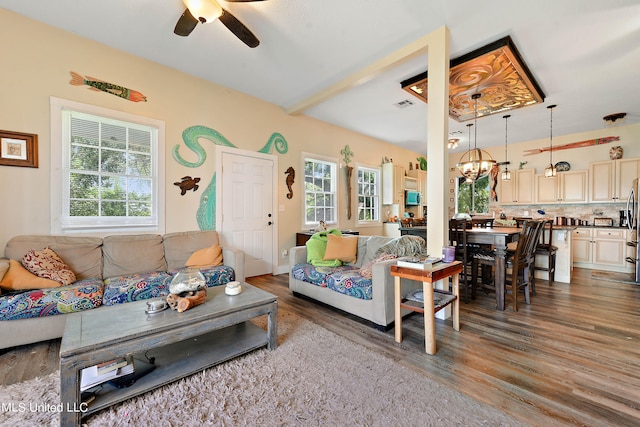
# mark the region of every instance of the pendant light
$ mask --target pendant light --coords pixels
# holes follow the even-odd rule
[[[481,93],[476,93],[471,96],[474,101],[474,150],[471,150],[469,144],[469,151],[462,156],[459,163],[456,166],[460,172],[467,180],[467,182],[476,180],[481,177],[488,175],[494,164],[496,163],[486,151],[477,149],[477,108],[478,100],[481,96]],[[462,160],[467,156],[467,161],[463,163]],[[470,130],[469,132],[469,140],[470,138]],[[471,125],[466,125],[470,128]]]
[[[501,174],[501,179],[504,180],[510,180],[511,178],[511,173],[508,168],[508,159],[507,144],[508,126],[507,122],[510,115],[504,115],[503,117],[505,120],[505,169]]]
[[[557,176],[557,171],[553,163],[552,156],[552,152],[553,148],[552,143],[553,134],[552,130],[553,116],[553,110],[557,105],[553,104],[546,107],[550,110],[550,146],[549,150],[550,156],[550,163],[545,169],[545,177],[549,178]]]
[[[470,123],[466,125],[468,128],[468,152],[470,156],[471,150],[471,127],[474,126],[472,123]],[[463,176],[465,176],[465,182],[468,184],[474,183],[473,182],[475,178],[472,178],[471,174],[468,170],[467,173],[463,173]]]

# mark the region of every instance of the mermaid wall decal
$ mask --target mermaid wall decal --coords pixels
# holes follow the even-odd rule
[[[180,154],[181,144],[176,144],[173,148],[172,154],[175,160],[180,164],[187,167],[194,168],[198,167],[204,164],[207,157],[206,152],[199,141],[200,138],[209,140],[215,144],[236,148],[238,148],[217,131],[208,127],[200,125],[196,125],[188,128],[183,131],[182,136],[183,141],[186,146],[197,155],[197,160],[193,162],[186,161]],[[215,230],[216,226],[215,220],[216,216],[216,173],[214,172],[212,176],[211,181],[202,194],[196,216],[198,225],[201,230]],[[263,148],[257,151],[260,153],[269,154],[273,147],[279,154],[284,154],[288,152],[288,144],[284,136],[279,133],[275,132],[271,136]]]

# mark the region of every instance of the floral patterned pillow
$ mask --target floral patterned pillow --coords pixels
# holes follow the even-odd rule
[[[50,248],[47,247],[39,251],[31,249],[24,256],[21,261],[22,265],[29,271],[39,277],[45,278],[57,281],[64,285],[68,285],[76,281],[76,277],[74,273],[66,263]]]

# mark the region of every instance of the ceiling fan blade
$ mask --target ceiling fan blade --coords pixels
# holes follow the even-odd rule
[[[176,24],[174,31],[175,34],[181,36],[188,36],[194,29],[199,22],[191,13],[187,8],[181,16]]]
[[[249,29],[230,13],[223,9],[223,13],[219,18],[222,23],[234,34],[243,42],[249,47],[254,48],[258,46],[260,42],[257,38]]]

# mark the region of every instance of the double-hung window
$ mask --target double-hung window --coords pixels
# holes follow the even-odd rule
[[[163,172],[160,165],[164,165],[163,147],[164,125],[161,121],[59,99],[52,98],[52,230],[63,233],[77,231],[87,232],[114,231],[164,231],[163,216]]]
[[[320,158],[316,156],[304,155],[304,227],[312,227],[318,225],[321,220],[328,224],[337,224],[337,163],[334,159]]]
[[[358,216],[357,220],[359,225],[376,224],[380,224],[380,170],[361,166],[357,166]]]

